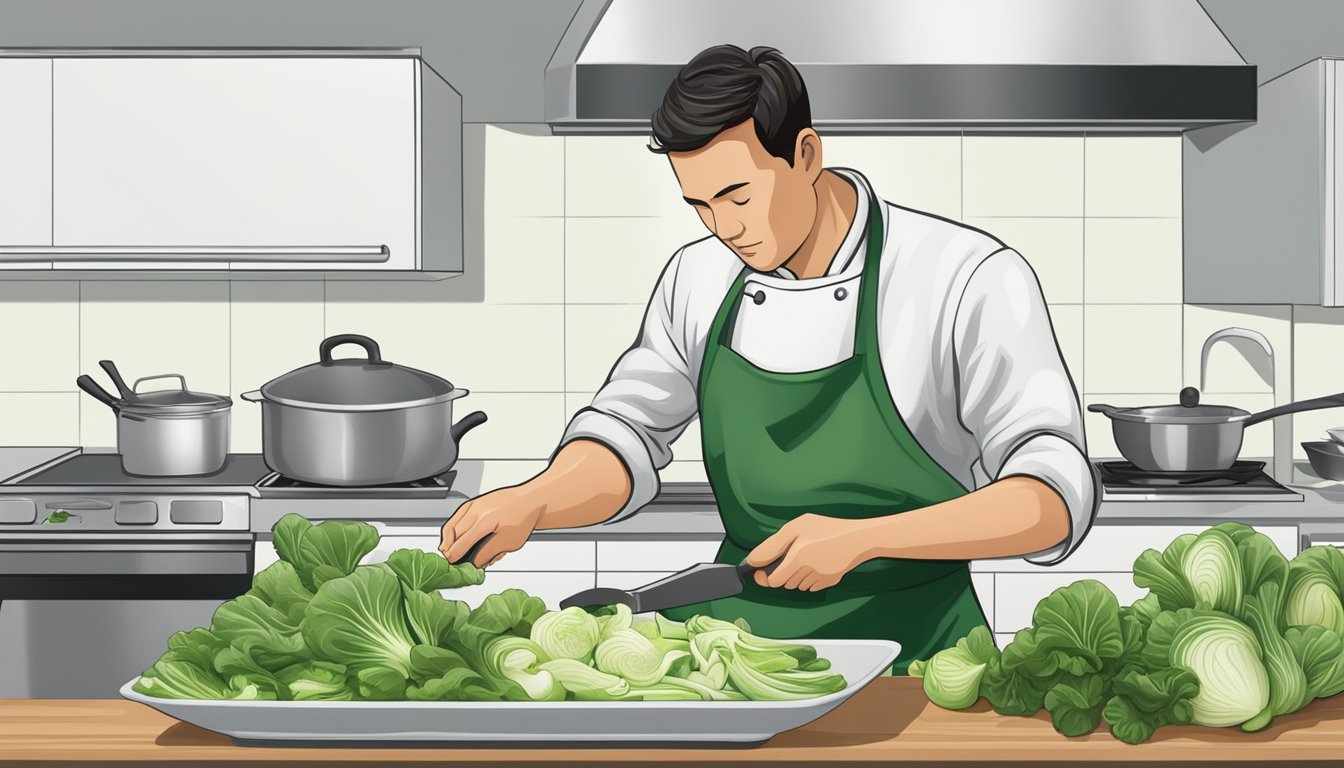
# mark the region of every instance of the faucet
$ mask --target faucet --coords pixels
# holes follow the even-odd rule
[[[1201,352],[1200,387],[1201,394],[1205,387],[1209,353],[1214,344],[1222,340],[1232,338],[1243,338],[1255,342],[1265,353],[1269,361],[1271,393],[1277,406],[1277,377],[1272,346],[1266,336],[1257,331],[1235,327],[1230,327],[1215,332],[1206,339]],[[1274,432],[1273,469],[1272,476],[1281,482],[1291,482],[1293,469],[1291,421],[1285,429],[1275,418],[1272,420]]]
[[[1204,342],[1201,354],[1200,383],[1200,389],[1202,393],[1206,386],[1207,365],[1210,351],[1214,344],[1221,340],[1231,338],[1244,338],[1255,342],[1265,351],[1269,362],[1271,391],[1277,395],[1276,382],[1276,373],[1274,363],[1274,354],[1272,346],[1266,336],[1257,331],[1235,327],[1231,327],[1214,332]]]

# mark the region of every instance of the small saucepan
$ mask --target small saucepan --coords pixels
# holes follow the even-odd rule
[[[86,374],[77,378],[77,386],[111,408],[117,419],[117,446],[123,469],[130,474],[144,476],[190,476],[211,474],[220,470],[227,460],[232,401],[229,397],[189,390],[182,374],[166,374],[141,378],[132,386],[127,385],[109,361],[101,361],[100,365],[112,376],[122,397],[117,399]],[[144,382],[167,378],[176,379],[179,387],[140,393],[139,386]]]
[[[1244,428],[1276,417],[1305,411],[1344,406],[1344,393],[1295,402],[1255,413],[1231,406],[1200,404],[1198,390],[1188,386],[1180,392],[1179,404],[1125,408],[1096,404],[1088,406],[1088,410],[1105,414],[1111,420],[1115,442],[1122,455],[1140,469],[1150,471],[1216,471],[1230,468],[1236,461],[1241,448]]]

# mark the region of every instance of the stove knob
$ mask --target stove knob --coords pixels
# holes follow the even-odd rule
[[[35,524],[37,519],[37,507],[34,501],[27,499],[0,499],[0,524]]]
[[[142,500],[118,502],[114,517],[115,523],[119,525],[154,525],[157,521],[157,505],[155,501]]]

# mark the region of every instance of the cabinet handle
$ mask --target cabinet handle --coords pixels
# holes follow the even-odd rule
[[[183,261],[215,263],[241,262],[384,263],[389,260],[390,250],[387,245],[371,246],[0,246],[0,263],[35,261],[67,262],[76,261],[105,261],[160,262]]]

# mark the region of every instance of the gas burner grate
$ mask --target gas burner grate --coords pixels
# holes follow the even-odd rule
[[[1230,469],[1215,471],[1159,472],[1143,470],[1126,461],[1101,461],[1096,464],[1105,492],[1115,494],[1155,492],[1194,497],[1203,493],[1220,498],[1249,494],[1266,498],[1302,498],[1298,494],[1277,482],[1264,471],[1265,462],[1238,460]]]
[[[443,475],[397,484],[352,487],[323,485],[296,480],[273,471],[257,484],[257,488],[263,498],[447,498],[456,474],[453,470]]]

